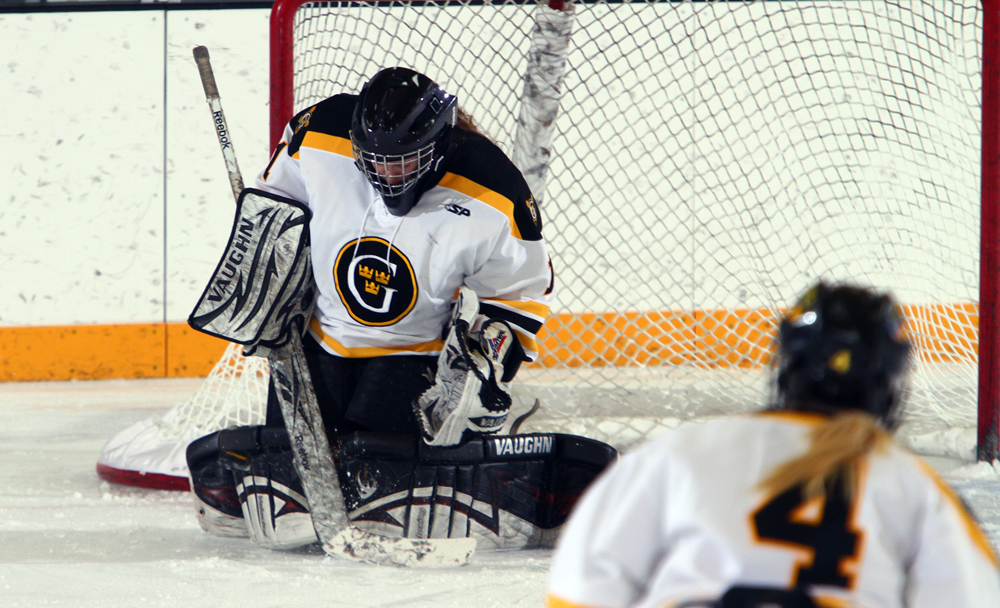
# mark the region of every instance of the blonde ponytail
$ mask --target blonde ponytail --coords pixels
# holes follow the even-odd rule
[[[810,433],[811,443],[807,452],[778,466],[759,484],[758,488],[772,495],[778,495],[798,486],[803,486],[804,498],[812,498],[830,493],[838,479],[843,479],[848,500],[852,500],[857,484],[859,467],[865,458],[874,451],[883,451],[893,439],[871,415],[857,410],[844,410],[824,421]]]

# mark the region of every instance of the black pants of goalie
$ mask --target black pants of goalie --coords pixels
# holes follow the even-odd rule
[[[618,454],[611,446],[587,438],[560,434],[535,434],[477,437],[452,447],[430,447],[417,437],[398,434],[358,432],[341,438],[337,468],[348,514],[356,527],[392,537],[421,538],[477,538],[481,550],[509,550],[552,546],[582,491]],[[218,520],[234,524],[241,516],[254,541],[269,548],[288,548],[316,542],[311,526],[306,526],[307,506],[292,462],[287,435],[266,427],[241,427],[220,431],[192,442],[187,451],[193,489],[200,504],[200,522],[207,531],[219,534]]]
[[[435,356],[405,355],[368,358],[347,358],[330,355],[320,346],[312,335],[308,333],[303,338],[303,347],[324,425],[330,435],[362,431],[371,431],[410,434],[418,437],[421,431],[413,409],[413,402],[430,386],[436,371],[437,361]],[[269,389],[265,426],[285,428],[273,383]]]

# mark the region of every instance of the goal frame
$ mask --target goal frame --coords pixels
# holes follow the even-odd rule
[[[1000,0],[980,0],[983,24],[981,115],[980,251],[979,292],[977,428],[977,460],[992,461],[1000,458],[1000,328],[1000,281],[997,276],[1000,272],[1000,10],[997,5]],[[270,142],[272,150],[280,140],[284,127],[293,115],[293,29],[296,10],[310,0],[277,0],[272,7],[270,25]],[[563,11],[564,0],[546,0],[550,8]],[[384,0],[356,3],[367,5],[392,3]],[[581,4],[588,4],[593,0],[574,0]]]

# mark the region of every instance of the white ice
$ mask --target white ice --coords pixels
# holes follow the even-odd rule
[[[4,481],[0,486],[0,607],[76,607],[271,608],[295,606],[445,608],[474,605],[478,608],[542,606],[551,552],[537,551],[477,554],[469,566],[444,570],[423,570],[373,566],[335,561],[318,550],[277,552],[257,547],[248,540],[215,538],[202,531],[196,521],[189,493],[146,490],[109,484],[97,477],[94,465],[104,443],[118,431],[189,398],[203,379],[0,383],[0,466]]]
[[[75,607],[268,608],[285,606],[475,608],[542,606],[552,552],[544,550],[476,554],[470,565],[445,571],[373,566],[336,561],[317,550],[277,552],[259,548],[248,540],[216,538],[203,532],[196,522],[189,494],[116,486],[103,481],[95,474],[95,462],[105,442],[122,429],[187,399],[200,386],[201,378],[72,382],[0,383],[0,465],[4,483],[0,484],[0,607]],[[976,512],[994,545],[1000,547],[1000,467],[935,457],[932,461]]]

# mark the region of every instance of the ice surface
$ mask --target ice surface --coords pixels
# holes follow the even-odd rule
[[[477,554],[469,567],[436,571],[382,567],[335,561],[318,550],[276,552],[254,546],[249,540],[216,538],[203,532],[197,524],[189,494],[116,486],[98,479],[93,466],[104,443],[122,428],[154,414],[161,414],[193,394],[202,379],[0,384],[0,461],[5,482],[0,487],[0,604],[3,608],[60,606],[79,607],[263,608],[296,606],[445,608],[475,604],[477,608],[542,606],[550,551]]]
[[[552,552],[543,550],[500,553],[477,553],[468,567],[433,571],[338,562],[316,550],[277,552],[259,548],[247,540],[217,538],[204,533],[197,525],[189,494],[114,486],[98,478],[93,467],[103,444],[118,431],[187,399],[203,380],[197,379],[76,382],[0,383],[0,467],[5,482],[0,486],[0,604],[6,608],[59,606],[85,608],[152,607],[195,608],[199,607],[268,608],[285,606],[475,608],[542,606]],[[930,459],[975,510],[995,546],[1000,546],[1000,467],[935,456]]]

